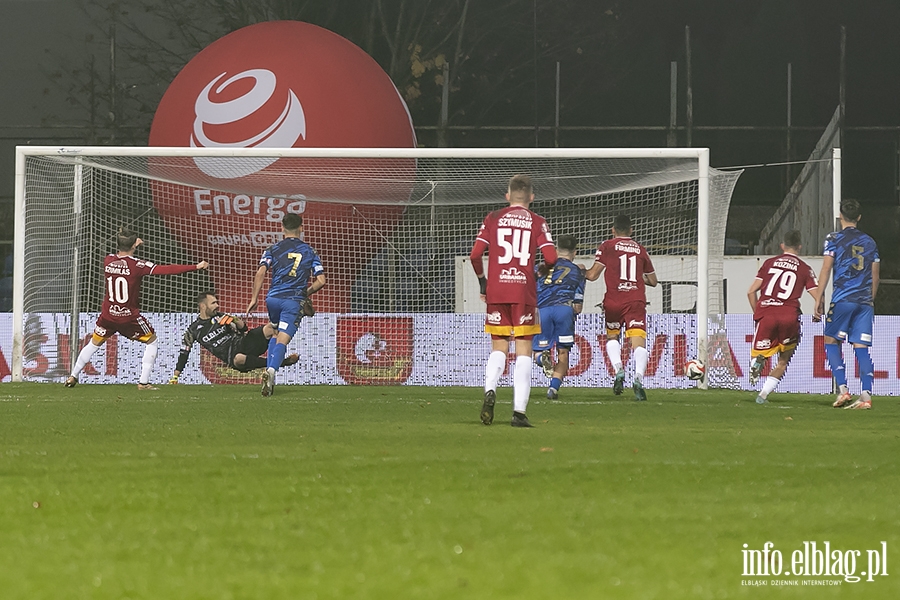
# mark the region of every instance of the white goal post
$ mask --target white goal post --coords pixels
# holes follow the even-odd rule
[[[739,173],[712,170],[706,148],[508,149],[291,148],[282,150],[243,148],[82,147],[17,147],[16,160],[12,380],[58,380],[90,328],[103,294],[98,266],[117,227],[129,226],[147,240],[147,258],[160,263],[211,261],[209,279],[180,276],[147,278],[142,295],[142,312],[162,315],[193,313],[192,297],[201,289],[216,289],[225,308],[236,313],[245,304],[258,254],[280,236],[279,219],[286,212],[302,213],[307,240],[320,251],[330,283],[316,299],[319,313],[338,315],[368,314],[444,314],[457,312],[454,260],[467,254],[484,214],[504,204],[503,195],[509,176],[527,172],[534,179],[536,199],[532,209],[546,217],[553,234],[574,233],[578,239],[578,254],[588,260],[597,244],[608,238],[613,216],[628,213],[635,224],[635,236],[665,268],[660,312],[694,312],[700,316],[689,350],[709,365],[709,336],[721,327],[716,317],[724,312],[722,286],[724,234],[731,194]],[[51,327],[60,334],[53,360],[58,367],[34,366],[29,327]],[[342,361],[340,349],[318,340],[322,361]],[[165,338],[176,341],[181,321]]]

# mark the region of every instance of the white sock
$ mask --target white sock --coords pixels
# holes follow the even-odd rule
[[[758,396],[766,399],[769,394],[774,391],[777,386],[780,380],[771,376],[768,376],[765,381],[762,389]]]
[[[645,347],[638,347],[633,349],[633,353],[635,358],[635,379],[639,382],[641,382],[646,370],[647,364],[648,364],[649,354]]]
[[[485,380],[485,391],[496,391],[497,386],[505,368],[507,357],[507,353],[500,351],[492,351],[487,362]]]
[[[517,356],[514,373],[514,411],[525,415],[530,395],[533,361],[531,356],[525,355],[523,356]]]
[[[90,361],[92,357],[100,348],[100,346],[95,346],[92,342],[88,342],[79,354],[72,372],[70,376],[77,378],[80,373]]]
[[[618,340],[608,340],[606,346],[606,350],[614,371],[618,372],[622,370],[621,346]]]
[[[155,341],[146,344],[142,361],[142,369],[139,383],[144,385],[149,384],[150,375],[154,365],[158,352],[158,340],[153,340]]]

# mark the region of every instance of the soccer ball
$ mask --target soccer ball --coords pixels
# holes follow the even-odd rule
[[[705,366],[699,359],[692,359],[685,364],[684,371],[686,377],[692,380],[701,380],[705,374]]]

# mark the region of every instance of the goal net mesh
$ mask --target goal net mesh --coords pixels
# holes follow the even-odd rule
[[[613,218],[620,213],[632,216],[635,238],[650,251],[661,283],[647,306],[650,313],[691,313],[696,307],[698,176],[696,159],[560,158],[513,159],[431,158],[214,158],[123,156],[107,157],[63,154],[27,157],[25,196],[24,377],[30,380],[58,380],[69,371],[72,355],[90,334],[105,292],[101,265],[120,226],[135,230],[145,242],[136,255],[159,264],[210,262],[210,271],[144,278],[140,310],[151,318],[162,344],[153,379],[162,381],[173,368],[183,330],[195,316],[197,292],[216,291],[222,310],[243,315],[261,252],[281,237],[280,220],[287,211],[304,217],[304,238],[318,251],[326,271],[328,286],[313,298],[318,315],[304,321],[289,350],[301,353],[303,369],[286,377],[286,383],[379,383],[381,375],[411,368],[394,357],[380,366],[376,358],[400,328],[412,346],[435,343],[430,338],[450,339],[450,347],[415,348],[416,357],[424,351],[434,376],[403,381],[428,384],[457,383],[461,380],[438,375],[469,367],[454,364],[453,357],[477,342],[452,314],[479,320],[483,309],[467,256],[486,212],[502,207],[509,176],[527,172],[534,180],[536,200],[531,208],[546,218],[553,235],[573,234],[578,241],[578,259],[588,266],[598,243],[609,237]],[[723,313],[722,264],[725,227],[732,190],[739,174],[711,170],[709,242],[710,316]],[[140,344],[124,341],[97,354],[84,380],[131,382],[135,376],[115,366],[142,352]],[[370,337],[357,336],[348,348],[334,328],[365,329],[365,319],[388,315]],[[247,378],[223,368],[195,347],[192,360],[216,372],[215,381],[241,381]],[[588,284],[583,319],[600,318],[603,283]],[[265,322],[264,287],[258,313],[251,317],[251,325]],[[358,382],[341,370],[341,361],[353,363]],[[333,375],[323,375],[319,365],[331,365]],[[696,331],[684,331],[689,339],[696,339]]]

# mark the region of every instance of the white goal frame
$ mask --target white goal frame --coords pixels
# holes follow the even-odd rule
[[[708,342],[710,326],[710,257],[709,234],[710,169],[708,148],[652,148],[510,149],[502,148],[480,149],[418,148],[294,148],[288,149],[242,148],[140,147],[86,147],[18,146],[16,150],[15,185],[15,223],[13,293],[13,347],[11,368],[13,381],[23,381],[24,321],[24,293],[26,156],[80,156],[103,157],[127,155],[139,157],[163,156],[168,157],[191,157],[366,158],[406,159],[429,158],[435,159],[448,158],[494,159],[502,158],[525,159],[610,158],[627,159],[656,158],[693,159],[697,162],[698,185],[697,291],[696,312],[698,320],[697,335],[698,358],[708,365]],[[698,386],[706,389],[708,383],[705,378]]]

